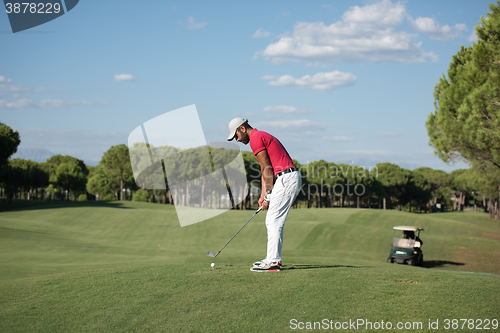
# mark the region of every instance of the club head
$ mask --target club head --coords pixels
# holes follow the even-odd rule
[[[211,257],[215,257],[215,255],[211,252],[209,252],[208,251],[207,256]]]

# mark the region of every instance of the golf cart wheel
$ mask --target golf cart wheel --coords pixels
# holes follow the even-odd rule
[[[414,259],[409,259],[407,263],[409,266],[414,266]]]
[[[419,266],[423,266],[423,254],[422,254],[419,261]]]
[[[388,257],[387,262],[389,263],[393,263],[394,262],[392,257]]]

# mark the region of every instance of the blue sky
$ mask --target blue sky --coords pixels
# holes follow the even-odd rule
[[[141,124],[161,114],[192,104],[196,105],[207,141],[224,141],[228,134],[227,123],[236,116],[248,118],[251,124],[278,137],[301,164],[321,159],[370,167],[379,162],[391,162],[410,169],[426,166],[447,171],[468,166],[463,163],[447,165],[436,157],[428,143],[425,121],[433,109],[433,86],[447,70],[452,56],[463,46],[470,46],[476,39],[474,32],[481,16],[487,16],[489,1],[298,1],[248,2],[86,1],[82,0],[72,11],[51,22],[16,34],[12,34],[6,12],[0,13],[0,121],[21,132],[21,148],[45,148],[54,153],[73,155],[90,164],[97,163],[105,150],[114,145],[127,142],[128,134]]]

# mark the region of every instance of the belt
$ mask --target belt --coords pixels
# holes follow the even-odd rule
[[[298,171],[300,169],[293,167],[295,168],[289,168],[282,171],[277,174],[275,178],[277,178],[281,176],[282,175],[292,172]]]

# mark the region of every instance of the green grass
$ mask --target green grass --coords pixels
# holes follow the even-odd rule
[[[131,202],[34,203],[15,201],[12,207],[0,206],[0,324],[1,332],[113,332],[117,331],[190,332],[290,332],[290,320],[309,322],[367,319],[373,322],[423,322],[423,332],[428,330],[428,320],[438,320],[442,332],[445,318],[500,319],[498,303],[500,296],[500,229],[497,221],[491,220],[483,213],[458,213],[414,214],[392,211],[345,209],[292,210],[286,224],[283,252],[284,270],[278,273],[254,273],[249,271],[251,261],[264,258],[266,242],[265,214],[258,214],[215,260],[206,256],[207,251],[216,252],[251,215],[253,211],[231,211],[201,223],[180,228],[173,206]],[[394,225],[416,225],[426,229],[422,234],[425,268],[386,263]],[[209,262],[215,262],[216,268],[210,269]]]

